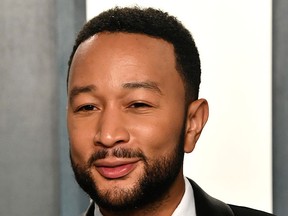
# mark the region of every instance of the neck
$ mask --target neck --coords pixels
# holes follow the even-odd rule
[[[185,184],[183,174],[183,172],[181,171],[175,181],[167,192],[162,198],[162,199],[154,203],[151,203],[141,208],[137,209],[133,209],[125,211],[119,211],[115,212],[113,211],[109,211],[109,209],[106,209],[100,208],[101,213],[105,216],[116,216],[120,215],[135,216],[163,216],[172,215],[174,211],[180,203],[185,191]]]

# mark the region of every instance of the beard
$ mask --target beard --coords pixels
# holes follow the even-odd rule
[[[100,190],[96,182],[94,182],[91,171],[93,164],[96,160],[105,158],[110,153],[104,149],[97,152],[91,156],[86,166],[84,166],[74,163],[70,153],[71,164],[74,172],[75,178],[79,185],[93,200],[100,208],[110,212],[124,212],[143,209],[154,209],[161,205],[162,202],[167,198],[169,190],[181,171],[183,165],[184,153],[184,133],[183,129],[181,135],[179,138],[179,143],[171,153],[157,158],[147,158],[141,150],[130,149],[126,148],[119,148],[115,149],[111,152],[113,156],[121,158],[132,158],[134,157],[141,158],[144,164],[144,171],[132,188],[123,189],[115,187],[105,191]]]

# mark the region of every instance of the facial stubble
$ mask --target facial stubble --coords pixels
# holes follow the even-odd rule
[[[91,171],[93,168],[93,161],[97,160],[96,154],[101,155],[101,158],[105,158],[108,153],[106,155],[103,151],[94,154],[94,159],[92,155],[89,164],[83,167],[78,164],[74,163],[70,153],[71,164],[75,175],[76,180],[80,186],[100,208],[112,212],[125,212],[133,210],[146,210],[156,208],[164,202],[168,195],[167,193],[175,181],[181,170],[183,165],[184,152],[183,148],[184,142],[184,129],[183,127],[178,144],[172,152],[168,155],[152,159],[153,158],[148,158],[139,150],[119,148],[113,154],[114,156],[123,158],[136,156],[141,158],[144,165],[144,173],[131,188],[111,188],[110,190],[102,191],[98,187],[97,182],[94,182]]]

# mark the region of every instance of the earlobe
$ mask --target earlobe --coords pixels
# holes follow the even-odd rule
[[[186,124],[185,136],[184,147],[184,152],[188,153],[192,152],[196,144],[197,140],[198,140],[203,129],[208,119],[209,113],[209,109],[208,102],[204,99],[199,99],[197,100],[192,102],[189,106],[187,111]]]

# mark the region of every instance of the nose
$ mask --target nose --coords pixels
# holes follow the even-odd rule
[[[97,127],[96,132],[94,139],[94,144],[104,146],[108,148],[112,147],[118,144],[122,144],[128,142],[130,138],[130,135],[127,129],[126,124],[123,117],[123,113],[114,109],[110,108],[111,109],[107,109],[101,113],[97,123]]]

